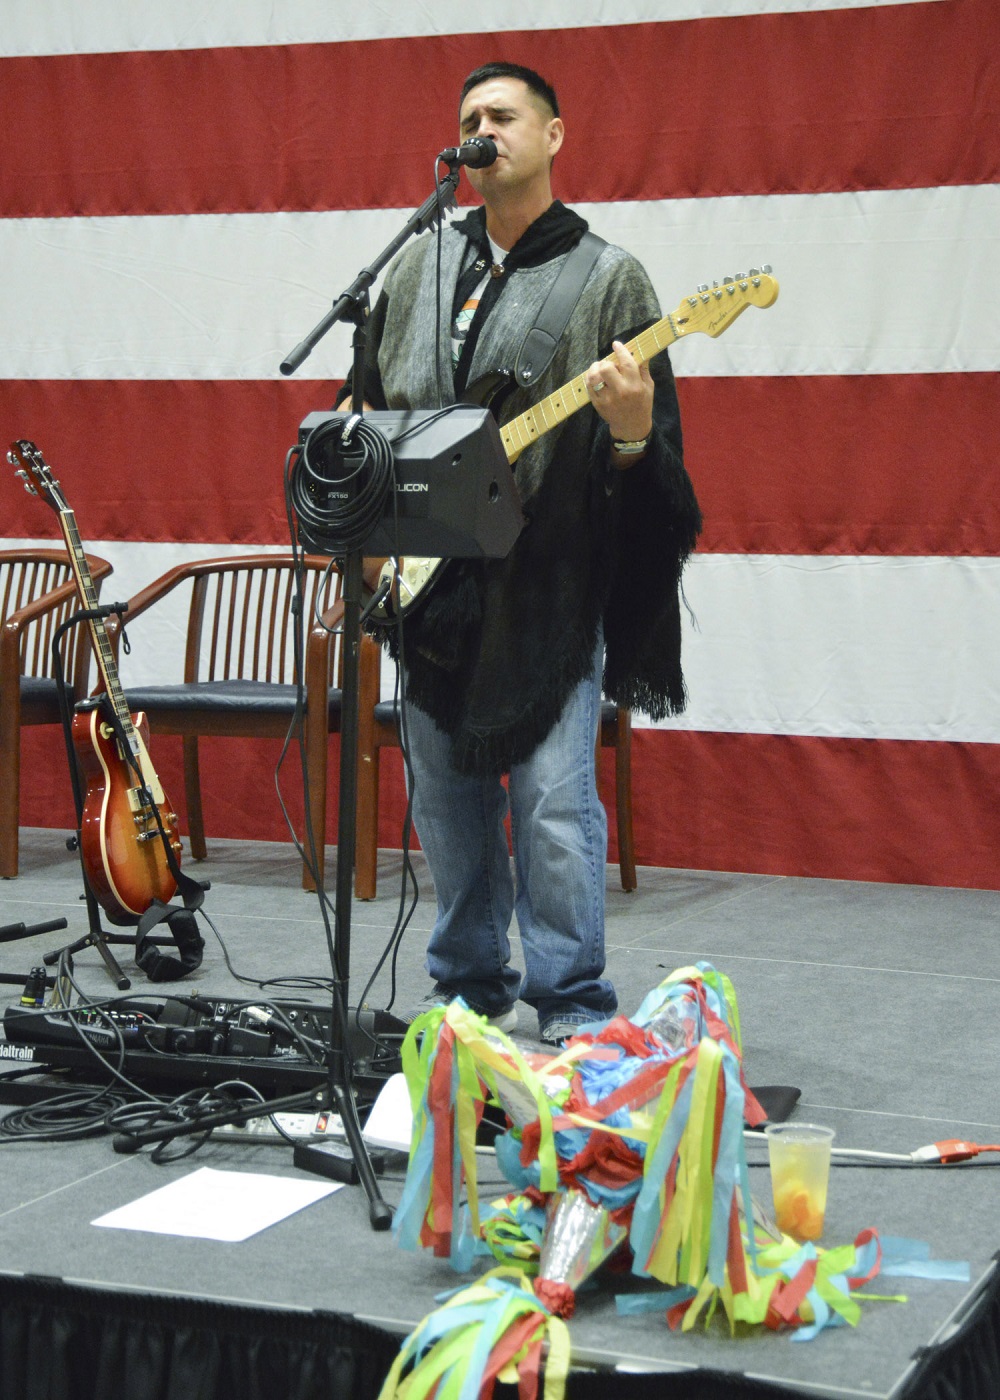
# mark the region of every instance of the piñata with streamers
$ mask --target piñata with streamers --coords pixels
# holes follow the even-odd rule
[[[860,1310],[854,1292],[879,1271],[879,1243],[874,1231],[863,1232],[853,1244],[826,1251],[756,1227],[742,1133],[766,1117],[744,1080],[738,1006],[731,981],[705,962],[676,971],[648,994],[634,1016],[581,1027],[557,1055],[527,1053],[459,1000],[417,1018],[404,1040],[403,1061],[415,1121],[407,1177],[393,1227],[403,1248],[430,1248],[461,1271],[471,1267],[477,1252],[490,1252],[502,1266],[444,1305],[439,1329],[424,1320],[387,1383],[382,1396],[490,1395],[496,1378],[517,1379],[523,1396],[538,1395],[538,1348],[562,1335],[554,1324],[572,1315],[577,1291],[602,1268],[625,1270],[655,1287],[619,1298],[621,1312],[658,1310],[672,1327],[687,1331],[722,1308],[731,1330],[739,1323],[794,1328],[804,1341],[826,1326],[856,1323]],[[481,1220],[474,1140],[488,1100],[502,1107],[508,1127],[496,1140],[497,1159],[513,1190]],[[547,1397],[561,1392],[561,1360],[545,1381]],[[459,1352],[465,1357],[459,1389],[446,1382]]]

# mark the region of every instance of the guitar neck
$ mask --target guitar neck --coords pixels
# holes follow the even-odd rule
[[[99,672],[105,688],[133,753],[139,754],[139,743],[118,675],[114,655],[103,618],[95,616],[86,620],[93,644]],[[73,511],[65,507],[58,512],[63,535],[71,560],[78,593],[85,608],[96,614],[99,604]]]
[[[565,422],[572,414],[590,402],[583,373],[519,416],[501,427],[500,434],[509,463],[513,464],[524,449],[536,441],[547,432]],[[672,316],[668,315],[645,330],[627,344],[627,348],[639,364],[645,363],[680,338]]]

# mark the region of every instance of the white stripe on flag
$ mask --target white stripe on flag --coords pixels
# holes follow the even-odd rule
[[[1000,634],[1000,558],[947,558],[694,555],[683,584],[697,626],[685,619],[683,657],[691,704],[683,716],[663,726],[694,730],[892,739],[991,742],[1000,741],[1000,653],[991,641]]]
[[[655,727],[716,732],[993,743],[1000,741],[1000,651],[986,641],[1000,634],[1000,559],[695,555],[685,575],[685,595],[696,622],[684,614],[683,662],[691,701],[685,715]],[[187,597],[180,589],[169,604],[163,603],[129,629],[132,654],[120,660],[123,684],[158,684],[177,680],[182,673]],[[184,561],[247,552],[248,546],[87,541],[87,551],[111,560],[115,570],[103,588],[102,601],[124,601],[167,570]],[[391,695],[392,665],[383,664],[383,692]],[[27,541],[5,541],[13,549]]]
[[[207,7],[202,0],[130,0],[124,5],[81,4],[79,0],[4,0],[0,56],[111,52],[368,40],[433,34],[496,33],[497,17],[490,9],[474,10],[463,0],[436,0],[432,8],[423,0],[394,0],[390,3],[359,5],[316,0],[220,0]],[[758,14],[776,14],[932,2],[928,0],[620,0],[612,7],[603,0],[548,0],[543,8],[517,15],[521,31],[610,26]]]
[[[667,312],[701,284],[769,261],[781,286],[779,301],[767,313],[747,312],[715,345],[698,335],[676,350],[677,372],[690,375],[863,374],[993,370],[1000,361],[1000,283],[995,276],[1000,228],[1000,184],[838,194],[631,202],[580,207],[599,233],[633,251],[646,266]],[[0,343],[0,378],[276,378],[279,364],[405,220],[399,210],[0,221],[0,320],[9,329]],[[340,326],[322,342],[303,370],[311,377],[341,377],[349,363],[349,331]]]

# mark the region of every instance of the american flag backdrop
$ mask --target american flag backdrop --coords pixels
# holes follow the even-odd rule
[[[666,312],[702,283],[769,262],[782,290],[772,309],[749,309],[719,341],[693,335],[674,348],[688,462],[707,524],[686,578],[685,666],[691,703],[684,717],[653,727],[637,716],[634,764],[638,859],[650,865],[1000,888],[1000,276],[1000,3],[978,0],[554,0],[505,12],[520,27],[497,32],[459,0],[217,0],[3,0],[0,33],[0,415],[4,439],[34,438],[61,480],[87,546],[115,564],[104,597],[126,597],[181,559],[288,541],[281,487],[284,457],[306,412],[328,406],[349,362],[349,335],[333,331],[291,380],[277,366],[431,190],[434,154],[457,139],[456,96],[466,72],[495,56],[532,65],[556,83],[569,135],[555,165],[555,193],[646,264]],[[204,756],[208,834],[282,837],[270,750],[214,740]],[[22,822],[69,825],[69,785],[59,744],[44,730],[26,737]],[[164,680],[179,664],[180,615],[155,628],[137,623],[123,680]],[[3,547],[58,534],[53,515],[22,492],[11,471],[0,489]],[[398,847],[401,777],[387,764],[380,841]],[[179,803],[179,741],[161,739],[153,761]]]

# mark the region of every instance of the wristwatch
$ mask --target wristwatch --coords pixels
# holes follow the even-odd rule
[[[621,455],[636,455],[644,452],[648,445],[652,434],[648,434],[645,438],[638,440],[612,440],[613,450]]]

